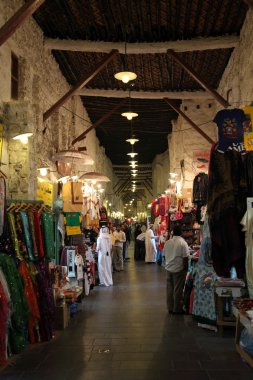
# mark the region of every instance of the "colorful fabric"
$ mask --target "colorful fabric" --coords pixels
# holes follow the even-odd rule
[[[37,299],[37,295],[28,269],[24,260],[20,264],[18,269],[21,276],[23,280],[24,286],[24,290],[27,303],[29,311],[28,330],[28,334],[30,343],[35,343],[36,341],[36,329],[38,329],[38,323],[40,319],[40,314]]]
[[[47,213],[43,212],[41,215],[42,224],[43,238],[45,253],[46,257],[50,260],[55,258],[54,245],[54,227],[53,216],[51,213]]]
[[[16,256],[19,260],[23,260],[23,258],[20,251],[19,246],[18,238],[16,230],[15,221],[15,217],[13,213],[8,213],[8,219],[10,230],[12,243],[15,251]]]
[[[42,232],[41,221],[39,212],[35,212],[34,215],[34,226],[36,242],[36,247],[37,245],[39,257],[43,258],[45,254],[44,251],[43,241]]]
[[[246,151],[253,151],[253,108],[252,106],[246,106],[248,107],[244,107],[243,110],[245,114],[244,131],[244,144]]]
[[[1,253],[0,256],[0,266],[5,276],[7,282],[11,297],[12,305],[12,310],[11,323],[10,336],[11,350],[13,354],[21,352],[24,348],[26,344],[26,327],[28,320],[28,309],[26,299],[25,297],[23,284],[20,276],[13,259],[9,256],[5,254]]]
[[[5,179],[1,177],[0,180],[0,236],[3,234],[4,226],[5,207],[5,198],[6,192]]]
[[[64,215],[65,215],[66,231],[66,232],[68,236],[79,235],[81,234],[81,225],[80,227],[81,219],[81,213],[79,212],[65,212]]]
[[[26,212],[22,211],[20,211],[20,215],[22,223],[23,231],[25,237],[25,241],[28,254],[29,258],[29,260],[34,261],[33,247],[31,234],[30,233],[30,229],[28,216]]]

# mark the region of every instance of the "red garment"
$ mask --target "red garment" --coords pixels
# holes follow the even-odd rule
[[[39,252],[39,256],[42,257],[44,257],[45,253],[44,252],[43,241],[41,228],[40,219],[40,214],[39,212],[35,212],[34,215],[34,225],[36,238],[37,246]]]
[[[7,300],[4,291],[4,290],[2,285],[0,281],[0,365],[5,365],[7,361],[7,321],[10,314],[10,312]]]
[[[35,343],[36,341],[36,335],[35,337],[36,328],[38,327],[38,323],[40,319],[40,315],[38,303],[37,298],[37,294],[32,281],[30,274],[26,265],[25,261],[21,261],[18,269],[24,283],[24,287],[25,295],[29,310],[29,314],[28,329],[29,339],[30,343]]]

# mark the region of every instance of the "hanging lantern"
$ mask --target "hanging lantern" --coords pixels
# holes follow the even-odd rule
[[[124,83],[128,83],[128,82],[136,79],[137,77],[137,76],[134,72],[126,71],[121,71],[123,72],[119,72],[114,75],[114,76],[117,80],[121,80]]]
[[[138,117],[138,114],[130,111],[129,112],[125,112],[121,114],[122,116],[128,118],[126,119],[131,120],[135,117]]]
[[[137,139],[132,136],[131,138],[126,140],[126,142],[128,142],[132,145],[134,145],[137,141],[138,143],[139,139]]]

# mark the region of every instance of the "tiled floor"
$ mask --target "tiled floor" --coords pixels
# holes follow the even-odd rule
[[[85,299],[84,311],[79,313],[65,331],[56,335],[54,341],[41,345],[30,347],[21,355],[16,358],[4,371],[0,372],[0,379],[31,380],[149,380],[253,380],[253,370],[241,360],[234,348],[233,332],[228,330],[223,338],[214,333],[199,329],[189,316],[167,316],[165,304],[165,274],[163,268],[154,264],[134,263],[133,258],[125,266],[125,272],[115,273],[114,278],[114,286],[110,288],[96,287],[89,298]]]

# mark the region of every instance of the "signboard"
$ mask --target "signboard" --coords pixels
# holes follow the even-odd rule
[[[38,179],[37,181],[37,200],[43,201],[45,205],[52,207],[53,205],[53,184],[46,182],[40,182]]]
[[[210,151],[198,151],[193,153],[193,165],[195,169],[196,172],[208,172],[208,169],[210,157]]]

